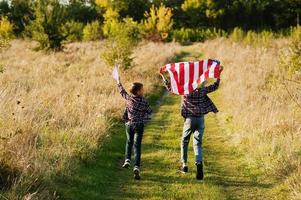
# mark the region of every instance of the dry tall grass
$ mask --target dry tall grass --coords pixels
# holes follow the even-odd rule
[[[123,101],[116,89],[115,83],[111,77],[111,67],[105,65],[100,58],[103,42],[85,43],[76,43],[68,45],[63,52],[54,53],[36,52],[31,49],[35,46],[32,42],[14,40],[11,47],[0,55],[0,65],[5,66],[4,72],[0,76],[0,156],[2,183],[8,178],[5,174],[9,175],[13,174],[17,177],[14,181],[13,188],[8,196],[9,199],[27,195],[28,199],[33,198],[32,194],[38,187],[41,179],[47,179],[54,173],[65,173],[78,159],[72,158],[88,158],[97,147],[106,130],[111,125],[110,119],[120,115],[124,106]],[[126,86],[134,80],[143,82],[147,91],[151,91],[153,86],[158,83],[158,77],[153,75],[159,67],[170,60],[179,50],[179,46],[175,44],[162,44],[146,43],[140,45],[134,53],[136,66],[122,74],[124,82]],[[43,198],[51,195],[44,191]],[[39,195],[34,195],[36,199]]]
[[[226,118],[233,126],[230,133],[233,137],[233,141],[241,148],[245,150],[247,160],[266,172],[270,176],[284,180],[285,182],[281,187],[289,187],[291,196],[287,199],[301,199],[301,109],[297,104],[301,104],[301,98],[300,85],[301,75],[295,74],[295,80],[299,80],[299,83],[285,80],[287,73],[279,64],[279,59],[281,52],[287,48],[289,41],[286,39],[279,39],[270,41],[269,47],[263,46],[251,46],[234,43],[229,40],[220,38],[215,40],[196,45],[196,48],[200,48],[204,53],[204,57],[214,57],[220,59],[225,66],[225,71],[222,78],[222,101],[224,104],[223,112],[228,113]]]
[[[115,84],[110,75],[112,70],[101,61],[100,56],[102,49],[102,42],[69,44],[64,52],[46,54],[42,52],[33,52],[34,43],[16,40],[8,50],[0,54],[0,65],[5,66],[4,73],[0,74],[0,129],[1,133],[0,150],[1,171],[14,171],[18,178],[11,193],[11,197],[26,195],[30,198],[33,190],[38,188],[41,176],[46,179],[55,173],[65,173],[77,161],[73,157],[86,158],[90,156],[89,152],[96,149],[107,128],[111,126],[110,119],[121,115],[123,102],[115,88]],[[283,69],[279,64],[280,52],[287,47],[289,41],[285,39],[272,40],[268,45],[249,46],[245,44],[234,43],[227,39],[220,38],[215,40],[192,46],[208,57],[220,59],[225,66],[225,71],[223,75],[222,91],[223,113],[227,113],[226,119],[234,126],[229,133],[233,136],[233,142],[245,150],[247,160],[265,171],[269,175],[286,181],[280,186],[291,189],[291,198],[301,199],[301,163],[300,159],[301,147],[301,111],[296,102],[301,102],[300,84],[283,80]],[[148,43],[139,45],[134,54],[136,66],[123,75],[126,87],[132,80],[144,82],[147,91],[151,91],[154,84],[158,83],[158,79],[153,75],[158,68],[180,50],[180,46],[173,44],[160,44]],[[42,190],[43,196],[52,196],[46,190]]]

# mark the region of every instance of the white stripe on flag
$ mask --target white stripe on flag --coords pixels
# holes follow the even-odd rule
[[[184,64],[184,84],[185,82],[184,87],[184,94],[189,94],[189,74],[190,76],[189,72],[190,74],[189,64],[190,63],[186,62]]]
[[[167,64],[169,65],[166,65],[166,69],[169,73],[171,81],[171,90],[172,88],[173,93],[178,94],[179,94],[176,81],[175,80],[174,76],[171,70],[171,64]]]
[[[203,73],[200,78],[200,84],[204,82],[205,80],[205,75]]]
[[[217,65],[217,62],[213,62],[211,66],[210,65],[209,78],[214,78],[214,72]]]
[[[203,83],[205,80],[205,74],[208,68],[208,60],[204,60],[203,63],[203,72],[200,77],[200,83]]]
[[[180,80],[180,72],[179,67],[180,63],[175,63],[175,70],[178,76],[178,80]]]
[[[194,91],[198,86],[199,72],[199,62],[194,62],[194,77],[193,84],[192,85]]]
[[[203,63],[203,73],[204,75],[207,70],[208,68],[208,60],[204,60]]]

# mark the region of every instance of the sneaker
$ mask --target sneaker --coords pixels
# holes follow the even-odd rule
[[[187,164],[183,164],[181,168],[181,172],[183,173],[187,173],[188,172],[188,168]]]
[[[139,167],[135,166],[133,171],[134,173],[134,179],[139,180],[141,179],[140,174],[140,172]]]
[[[131,161],[128,159],[126,159],[122,167],[123,168],[129,168],[131,164]]]
[[[197,164],[196,165],[197,169],[196,178],[198,180],[203,180],[204,179],[203,164],[204,163],[199,163]]]

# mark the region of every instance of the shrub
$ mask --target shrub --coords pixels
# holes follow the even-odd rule
[[[299,27],[297,27],[292,33],[290,39],[291,37],[291,43],[287,49],[281,53],[280,59],[280,63],[282,67],[286,70],[288,76],[292,79],[293,75],[299,74],[299,76],[301,73],[301,28]],[[301,80],[301,76],[300,76],[300,80]]]
[[[230,39],[235,42],[239,42],[243,40],[245,36],[245,32],[240,28],[239,27],[235,27],[230,35]]]
[[[31,33],[32,38],[37,41],[39,45],[38,49],[54,49],[58,50],[62,48],[62,43],[66,37],[63,32],[63,27],[65,20],[65,8],[60,4],[59,0],[55,0],[51,1],[37,1],[37,4],[35,8],[35,16],[36,16],[35,20],[31,22],[30,26],[27,28]]]
[[[275,36],[273,32],[269,30],[265,30],[260,32],[257,32],[250,30],[246,32],[244,31],[240,28],[236,27],[232,32],[229,37],[233,42],[242,42],[243,44],[252,45],[258,45],[269,46],[270,44],[271,38],[272,40]]]
[[[67,42],[69,42],[80,41],[83,37],[83,30],[84,26],[83,23],[72,21],[68,21],[63,27],[63,33],[66,37]]]
[[[181,29],[173,31],[172,36],[172,40],[176,42],[180,42],[182,44],[188,44],[192,42],[202,42],[206,40],[207,39],[212,39],[218,37],[226,36],[227,35],[226,32],[220,29],[212,28],[214,29],[204,28],[195,29],[185,28],[181,28]]]
[[[290,38],[294,41],[301,41],[301,26],[296,26],[298,27],[291,27],[290,36]]]
[[[142,22],[141,28],[146,39],[152,40],[155,41],[162,41],[167,39],[170,31],[172,30],[173,23],[172,16],[172,9],[165,6],[165,5],[161,4],[159,8],[157,8],[153,5],[151,8],[149,14],[147,11],[145,14],[146,19]]]
[[[248,45],[255,44],[256,43],[256,39],[257,37],[256,33],[252,31],[248,31],[245,36],[244,40],[246,44],[250,44]]]
[[[101,32],[100,26],[98,21],[94,21],[94,22],[89,23],[84,27],[83,32],[83,39],[86,41],[94,41],[100,39],[102,35]]]
[[[132,60],[131,55],[134,48],[139,40],[139,30],[137,22],[134,22],[131,18],[127,18],[122,22],[114,21],[110,21],[111,24],[110,29],[107,30],[106,35],[108,38],[104,44],[105,49],[102,55],[102,57],[105,61],[107,65],[112,66],[118,64],[123,68],[127,69],[131,66]]]
[[[10,41],[13,37],[13,26],[6,17],[2,17],[1,19],[0,17],[0,50],[5,47],[9,46],[9,43]]]

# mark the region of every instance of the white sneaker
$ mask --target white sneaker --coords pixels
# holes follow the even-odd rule
[[[129,168],[131,164],[131,161],[128,159],[126,159],[122,167],[123,168]]]
[[[133,171],[134,173],[134,179],[139,180],[141,179],[140,174],[140,170],[138,166],[135,166]]]
[[[188,167],[187,163],[183,163],[181,170],[182,173],[187,173],[188,171]]]

